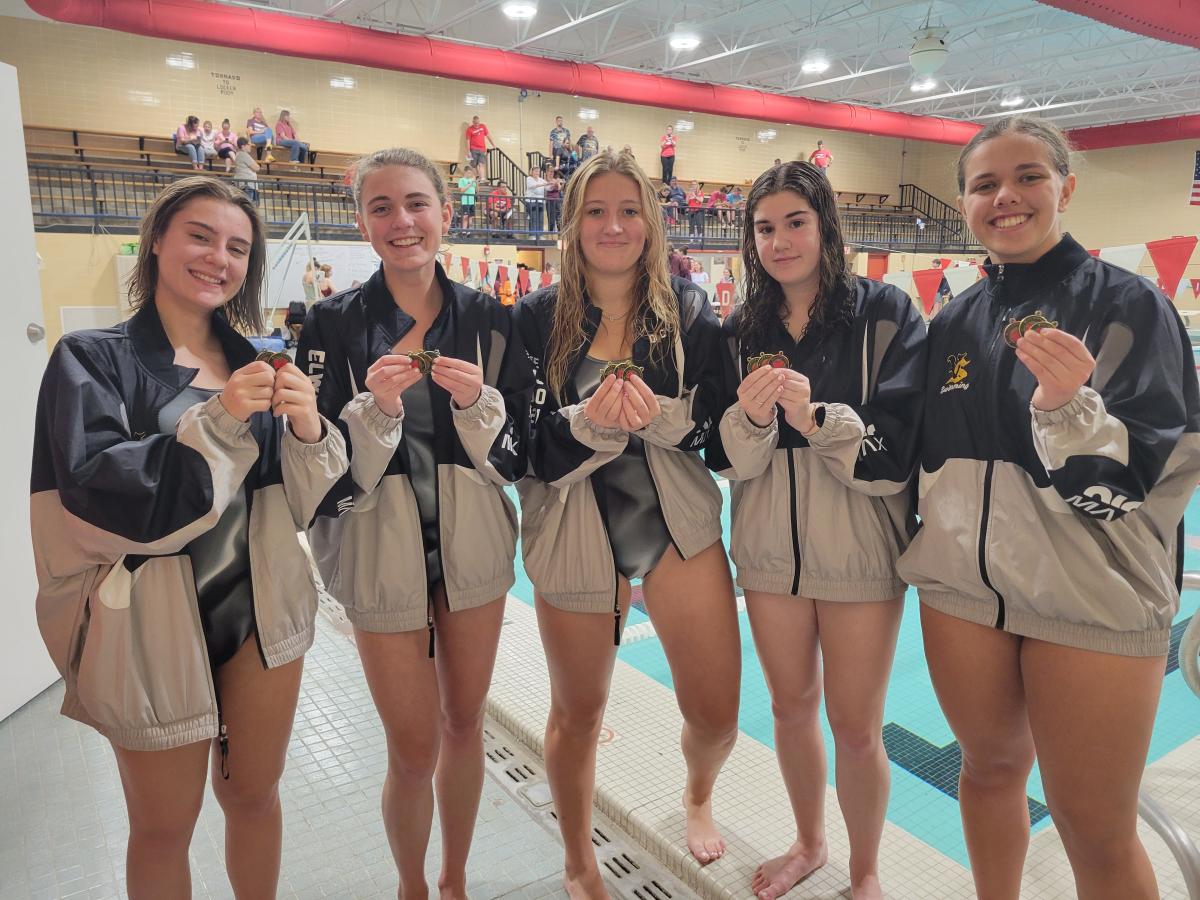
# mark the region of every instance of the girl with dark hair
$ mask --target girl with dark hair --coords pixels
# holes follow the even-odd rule
[[[142,223],[138,263],[129,285],[134,316],[115,328],[68,333],[58,342],[46,370],[38,402],[31,499],[33,545],[39,580],[38,617],[43,638],[67,685],[62,713],[98,729],[113,744],[131,822],[125,874],[131,900],[190,897],[188,850],[212,762],[213,790],[226,816],[226,864],[233,891],[239,898],[276,895],[283,825],[278,792],[298,696],[303,656],[313,639],[318,594],[297,531],[310,521],[321,498],[348,467],[341,433],[318,415],[313,387],[297,367],[257,361],[254,348],[238,330],[261,332],[260,296],[266,252],[264,228],[250,200],[225,181],[194,176],[174,183],[160,194]]]
[[[836,749],[836,786],[850,841],[849,875],[855,900],[881,897],[877,860],[889,788],[888,763],[881,736],[884,699],[897,637],[905,586],[894,568],[915,524],[909,488],[920,430],[925,326],[910,298],[896,288],[855,276],[847,269],[835,199],[827,181],[808,163],[788,163],[768,170],[756,180],[749,194],[743,240],[745,300],[724,323],[731,359],[727,408],[707,460],[734,481],[731,549],[775,715],[776,751],[797,824],[797,839],[783,855],[759,866],[750,885],[761,900],[774,900],[827,860],[824,819],[825,753],[818,717],[822,688]]]
[[[721,495],[699,455],[722,408],[721,329],[702,290],[668,274],[664,226],[652,186],[630,154],[604,151],[585,162],[566,187],[561,282],[521,299],[514,318],[539,380],[531,415],[532,476],[521,482],[524,566],[535,588],[536,610],[551,679],[551,708],[544,741],[547,770],[566,853],[565,887],[574,900],[605,897],[590,834],[596,750],[632,579],[642,579],[646,608],[665,650],[684,721],[681,743],[688,774],[682,798],[688,850],[702,864],[720,857],[726,848],[711,815],[714,782],[736,739],[740,657],[736,609],[720,528]]]
[[[1068,143],[1057,126],[1018,115],[977,132],[958,157],[959,207],[976,238],[988,249],[984,278],[946,304],[931,324],[920,485],[922,529],[902,559],[899,571],[919,590],[926,655],[937,697],[962,750],[959,802],[976,888],[981,900],[1017,899],[1031,827],[1025,786],[1036,755],[1051,816],[1061,835],[1081,899],[1146,900],[1160,897],[1151,864],[1137,834],[1138,798],[1179,598],[1184,512],[1200,476],[1200,394],[1187,331],[1170,301],[1141,277],[1097,259],[1063,231],[1062,217],[1076,188]]]
[[[202,145],[202,132],[200,126],[200,121],[197,116],[189,115],[179,127],[174,135],[174,144],[176,153],[188,157],[194,170],[202,170],[205,157]]]
[[[513,583],[517,514],[503,488],[525,474],[524,433],[532,374],[505,308],[491,297],[449,279],[437,259],[453,213],[441,174],[426,157],[410,149],[390,147],[358,160],[353,188],[359,231],[381,258],[380,268],[365,283],[317,302],[310,309],[299,342],[298,361],[318,386],[318,407],[344,430],[351,454],[351,474],[329,493],[309,531],[314,553],[328,589],[344,605],[386,738],[387,768],[382,801],[384,823],[404,898],[426,897],[425,863],[436,798],[441,827],[442,869],[437,883],[442,900],[466,900],[466,867],[484,779],[483,720],[508,590]]]

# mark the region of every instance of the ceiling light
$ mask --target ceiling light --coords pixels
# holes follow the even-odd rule
[[[937,85],[937,80],[927,77],[912,82],[910,86],[910,91],[918,93],[923,93],[933,90]]]
[[[812,57],[804,61],[801,66],[801,71],[806,74],[820,74],[829,70],[831,63],[823,57]]]
[[[700,37],[693,33],[680,32],[672,35],[669,40],[669,46],[676,51],[688,51],[696,49],[701,43]]]
[[[517,20],[530,19],[536,15],[538,8],[536,3],[529,0],[509,0],[509,2],[504,3],[502,7],[502,11],[508,18]]]
[[[578,110],[578,118],[582,120],[594,120],[598,119],[598,109],[583,107]]]
[[[180,52],[182,53],[167,55],[166,62],[168,66],[179,69],[194,69],[196,66],[195,58],[193,54],[189,52]]]
[[[678,119],[675,124],[675,130],[679,132],[686,132],[694,130],[694,122],[691,120],[684,119]]]
[[[1017,94],[1007,96],[1000,100],[1000,105],[1003,107],[1015,107],[1025,103],[1025,98]]]
[[[353,77],[347,76],[336,76],[331,78],[329,83],[331,88],[340,89],[353,89],[356,85],[356,81]]]
[[[464,103],[468,106],[482,106],[487,104],[487,99],[485,95],[473,92],[470,92],[464,95]]]

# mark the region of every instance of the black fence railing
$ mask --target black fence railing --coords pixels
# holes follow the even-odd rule
[[[901,209],[913,211],[925,224],[927,228],[933,228],[937,233],[937,237],[951,244],[961,244],[974,248],[980,246],[972,240],[961,213],[954,207],[914,184],[906,183],[900,185],[899,204]]]
[[[95,227],[132,231],[164,186],[192,172],[105,171],[93,168],[30,163],[28,169],[33,212],[38,226]],[[451,233],[456,243],[511,241],[530,244],[551,244],[557,241],[561,198],[527,197],[500,191],[491,185],[479,185],[473,197],[454,190],[450,198],[453,210]],[[349,189],[340,184],[267,180],[242,185],[257,205],[273,237],[284,233],[304,212],[314,236],[330,239],[353,239],[357,234],[353,203]],[[847,209],[841,215],[845,240],[850,245],[888,250],[937,253],[972,252],[978,249],[964,228],[956,234],[952,228],[907,211],[864,212]],[[661,209],[669,241],[678,246],[736,252],[741,240],[744,210],[729,208],[689,209],[666,206]]]

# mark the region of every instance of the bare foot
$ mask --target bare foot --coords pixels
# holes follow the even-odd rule
[[[611,900],[610,896],[597,869],[593,868],[577,875],[564,875],[563,884],[570,900]]]
[[[857,883],[852,886],[851,896],[853,900],[884,900],[884,895],[877,875],[869,875],[864,877]]]
[[[691,854],[703,865],[722,857],[726,849],[726,845],[713,820],[710,800],[698,805],[690,804],[685,797],[684,804],[686,823],[686,843]]]
[[[774,900],[787,892],[799,882],[826,863],[828,856],[827,847],[823,844],[816,848],[811,849],[795,844],[785,854],[765,862],[756,870],[751,880],[751,888],[758,900]],[[863,900],[872,896],[864,893]],[[855,900],[859,900],[858,895],[854,894]]]

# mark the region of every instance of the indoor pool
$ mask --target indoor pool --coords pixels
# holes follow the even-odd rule
[[[892,765],[892,789],[887,816],[893,823],[965,866],[968,862],[956,798],[960,756],[958,747],[937,703],[924,660],[915,590],[909,590],[905,600],[905,609],[885,711],[884,739]],[[1200,591],[1184,592],[1181,611],[1172,630],[1172,648],[1150,752],[1151,763],[1200,733],[1200,700],[1190,692],[1177,668],[1177,645],[1187,623],[1200,605]],[[773,749],[774,741],[770,700],[754,648],[745,611],[739,613],[743,653],[740,728],[745,735]],[[672,679],[659,641],[652,637],[622,644],[619,659],[669,687]],[[1191,531],[1200,516],[1200,493],[1194,495],[1188,507],[1185,570],[1200,570],[1200,535]],[[1034,832],[1046,827],[1050,822],[1036,766],[1028,790]],[[518,553],[517,581],[511,593],[532,605],[533,589],[521,567]],[[628,618],[627,628],[649,621],[636,602]],[[720,482],[726,500],[723,517],[726,547],[729,530],[728,482]],[[832,785],[832,737],[822,716],[827,752],[830,756],[829,777]],[[780,804],[788,804],[785,796],[779,797]]]

